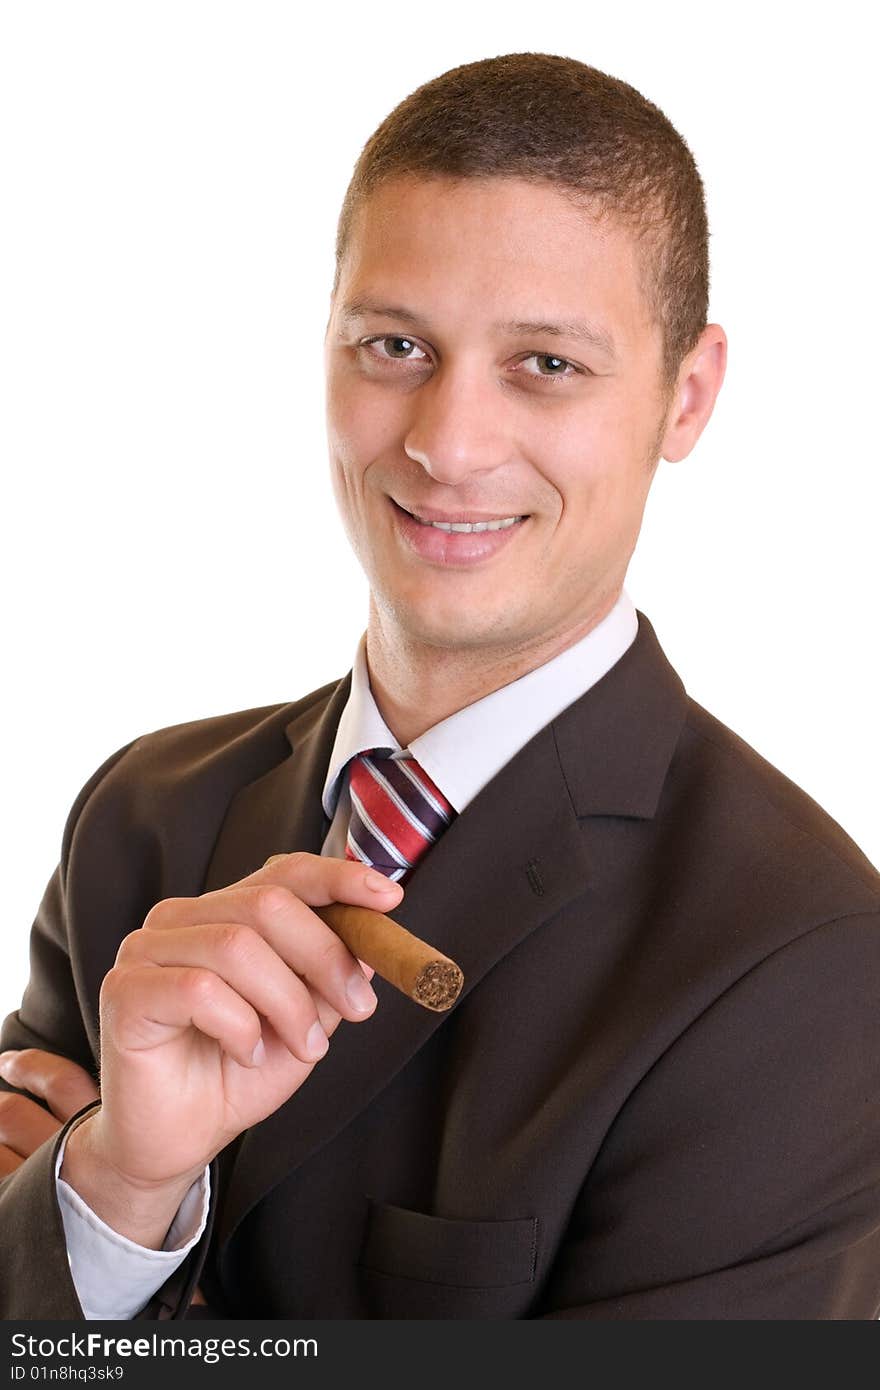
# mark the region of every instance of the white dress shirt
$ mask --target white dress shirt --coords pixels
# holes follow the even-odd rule
[[[608,673],[634,641],[639,627],[636,610],[624,588],[610,613],[582,639],[540,666],[442,720],[402,749],[382,718],[371,692],[366,655],[366,632],[360,638],[353,663],[351,689],[338,726],[323,791],[323,807],[331,824],[320,853],[343,859],[351,808],[348,783],[349,760],[369,748],[383,748],[398,754],[409,751],[459,813],[537,732]],[[205,1230],[210,1198],[209,1167],[187,1192],[160,1251],[141,1247],[108,1227],[58,1174],[63,1161],[63,1144],[56,1159],[56,1184],[73,1280],[86,1319],[132,1319],[182,1262]]]

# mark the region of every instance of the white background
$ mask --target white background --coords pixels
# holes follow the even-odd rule
[[[321,364],[337,210],[360,147],[388,110],[420,83],[461,62],[524,49],[570,54],[630,82],[663,109],[691,146],[706,184],[712,239],[711,315],[730,335],[729,371],[711,423],[688,460],[660,464],[626,586],[693,696],[826,807],[875,863],[880,857],[876,804],[877,337],[875,59],[862,6],[765,5],[529,3],[323,5],[284,3],[46,3],[0,3],[0,445],[3,485],[2,841],[6,851],[0,949],[0,1017],[17,1005],[26,977],[29,924],[58,855],[66,812],[83,782],[109,754],[140,733],[171,723],[296,698],[346,671],[366,620],[367,584],[348,548],[327,480]]]

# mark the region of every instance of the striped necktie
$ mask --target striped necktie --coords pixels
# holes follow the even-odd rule
[[[351,815],[345,850],[346,858],[365,862],[394,881],[403,881],[456,815],[455,809],[411,754],[397,760],[379,749],[369,749],[352,759],[350,770]]]

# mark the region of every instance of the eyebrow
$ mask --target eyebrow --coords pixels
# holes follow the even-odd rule
[[[494,324],[494,330],[511,336],[541,335],[579,340],[602,352],[610,359],[616,361],[617,357],[614,341],[607,331],[584,320],[572,320],[556,322],[548,320],[513,320]],[[344,304],[339,312],[343,320],[350,321],[368,314],[391,318],[418,327],[424,322],[416,313],[401,306],[383,305],[371,300],[361,299]]]

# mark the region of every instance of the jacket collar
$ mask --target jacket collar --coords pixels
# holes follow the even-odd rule
[[[613,668],[530,740],[474,798],[410,875],[401,905],[389,915],[457,961],[465,976],[462,1000],[506,953],[588,888],[595,869],[590,850],[589,817],[653,818],[684,719],[688,695],[663,652],[650,623],[640,611],[638,636]],[[450,1015],[423,1010],[376,976],[378,1008],[367,1024],[336,1030],[327,1055],[292,1099],[244,1134],[224,1160],[225,1199],[218,1220],[217,1239],[221,1249],[254,1204],[348,1125],[384,1089]],[[321,803],[321,793],[338,722],[351,686],[349,672],[328,695],[303,709],[286,727],[291,754],[258,780],[242,788],[231,803],[209,867],[205,891],[225,886],[256,870],[270,854],[299,849],[319,854],[329,825]]]
[[[408,751],[439,788],[459,814],[529,739],[608,672],[633,642],[638,632],[637,610],[624,587],[609,612],[585,634],[550,658],[436,722],[407,742]],[[329,817],[335,812],[346,767],[353,756],[371,748],[397,749],[400,745],[381,714],[373,694],[367,658],[367,633],[361,634],[352,665],[350,697],[339,720],[324,787],[323,804]]]

